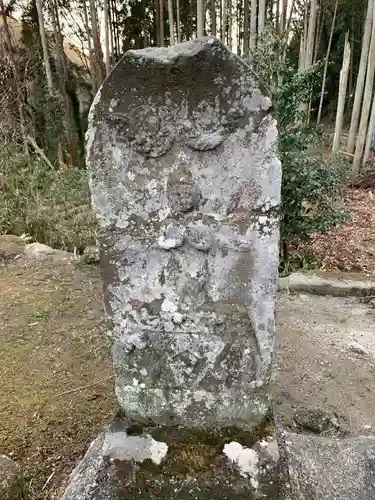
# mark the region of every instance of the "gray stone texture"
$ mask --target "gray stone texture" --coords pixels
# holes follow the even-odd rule
[[[301,434],[285,433],[285,459],[288,470],[290,485],[290,495],[292,500],[373,500],[375,496],[375,437],[371,436],[344,439],[328,438]]]
[[[205,38],[171,47],[129,51],[113,70],[98,93],[90,112],[87,140],[87,157],[93,205],[99,224],[98,234],[107,310],[111,320],[117,397],[128,418],[142,422],[181,424],[192,427],[224,427],[233,425],[249,429],[259,424],[269,407],[267,386],[270,374],[275,329],[274,314],[278,257],[278,206],[280,202],[280,163],[276,155],[277,125],[270,113],[270,100],[259,89],[251,68],[230,52],[217,39]]]
[[[21,500],[27,498],[27,495],[20,466],[10,458],[5,455],[0,454],[0,500]]]

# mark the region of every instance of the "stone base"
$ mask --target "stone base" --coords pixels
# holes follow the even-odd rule
[[[258,439],[252,434],[230,429],[216,434],[193,432],[178,428],[130,428],[124,420],[118,419],[98,437],[91,445],[83,459],[70,476],[68,485],[60,500],[109,500],[132,499],[152,500],[156,499],[175,500],[242,500],[262,499],[274,500],[282,498],[278,479],[278,451],[276,441],[272,433],[272,426],[266,426],[260,431]]]
[[[298,434],[286,432],[280,442],[282,459],[286,466],[290,484],[290,498],[301,500],[374,500],[375,496],[375,436],[363,436],[344,439],[327,438],[310,434]]]

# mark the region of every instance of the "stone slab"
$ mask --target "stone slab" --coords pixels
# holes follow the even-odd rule
[[[94,441],[83,459],[71,475],[67,487],[59,500],[134,500],[138,499],[147,500],[252,500],[264,498],[270,500],[279,499],[280,486],[277,481],[278,453],[276,441],[272,435],[261,439],[250,446],[245,446],[249,439],[254,440],[253,436],[228,430],[218,435],[195,434],[179,428],[147,428],[142,431],[129,428],[124,420],[119,419],[108,428]]]
[[[374,279],[369,278],[363,275],[360,279],[357,274],[355,278],[335,276],[331,274],[323,275],[299,273],[292,273],[291,275],[279,279],[278,288],[281,291],[300,293],[308,293],[318,295],[329,295],[338,297],[353,296],[368,296],[375,295],[375,283]]]
[[[236,425],[248,429],[257,427],[269,410],[268,385],[271,369],[275,326],[274,315],[278,258],[278,207],[280,202],[281,168],[276,152],[277,134],[276,122],[270,113],[271,101],[260,90],[252,69],[214,38],[204,38],[167,48],[155,48],[128,52],[109,75],[96,97],[90,112],[87,140],[87,158],[93,206],[99,225],[98,234],[107,310],[112,322],[113,357],[116,376],[116,395],[127,417],[137,421],[210,428]]]
[[[285,461],[289,475],[291,500],[373,500],[375,496],[375,436],[370,436],[342,439],[328,438],[305,434],[287,433],[285,435]]]

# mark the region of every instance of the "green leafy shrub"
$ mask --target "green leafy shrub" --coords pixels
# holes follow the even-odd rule
[[[284,261],[288,258],[288,247],[290,242],[306,238],[313,232],[325,231],[348,218],[341,202],[341,192],[347,180],[345,165],[339,159],[325,155],[320,151],[324,136],[322,129],[309,123],[306,118],[307,114],[303,108],[303,104],[308,102],[321,83],[321,63],[315,64],[307,70],[299,72],[290,59],[285,35],[277,35],[272,29],[268,29],[252,53],[251,62],[261,83],[266,87],[272,97],[274,113],[278,121],[279,135],[279,154],[282,164],[283,174],[282,181],[281,236]]]
[[[28,161],[23,153],[16,147],[9,146],[0,151],[0,233],[6,233],[18,235],[27,234],[34,240],[44,243],[56,248],[71,250],[75,247],[80,249],[93,242],[94,238],[94,221],[90,206],[89,192],[86,171],[72,166],[67,166],[58,170],[52,169],[38,158]]]

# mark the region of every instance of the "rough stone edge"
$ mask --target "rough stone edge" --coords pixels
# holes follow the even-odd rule
[[[0,500],[20,500],[28,498],[28,493],[24,478],[23,472],[20,464],[16,462],[8,456],[0,453],[0,469],[4,466],[4,462],[6,462],[5,475],[3,474],[3,470],[0,470]]]
[[[358,296],[368,296],[375,295],[375,280],[358,280],[340,279],[328,278],[312,274],[294,273],[287,277],[279,278],[278,285],[278,291],[290,293],[305,293],[323,296],[329,295],[337,297]]]
[[[279,500],[310,500],[310,493],[307,497],[301,490],[299,477],[296,474],[296,466],[293,467],[293,454],[289,447],[297,442],[300,437],[309,439],[315,442],[315,452],[319,453],[319,446],[323,443],[358,443],[365,439],[366,443],[369,440],[375,442],[375,436],[372,435],[366,436],[361,435],[344,438],[332,437],[326,437],[313,434],[291,432],[280,427],[277,433],[277,438],[279,447],[280,461],[282,464],[282,469],[283,477],[286,481],[286,487],[283,491],[283,496]],[[311,492],[312,496],[311,499],[319,500],[315,493]],[[302,471],[305,464],[301,459]],[[335,494],[334,499],[339,498]],[[362,499],[361,495],[358,500]]]
[[[68,479],[63,486],[59,496],[59,500],[70,500],[76,498],[78,499],[77,494],[78,492],[80,500],[85,500],[93,498],[97,485],[98,473],[103,465],[103,457],[101,453],[107,429],[103,429],[95,439],[91,443],[84,456],[79,462],[70,474]]]

